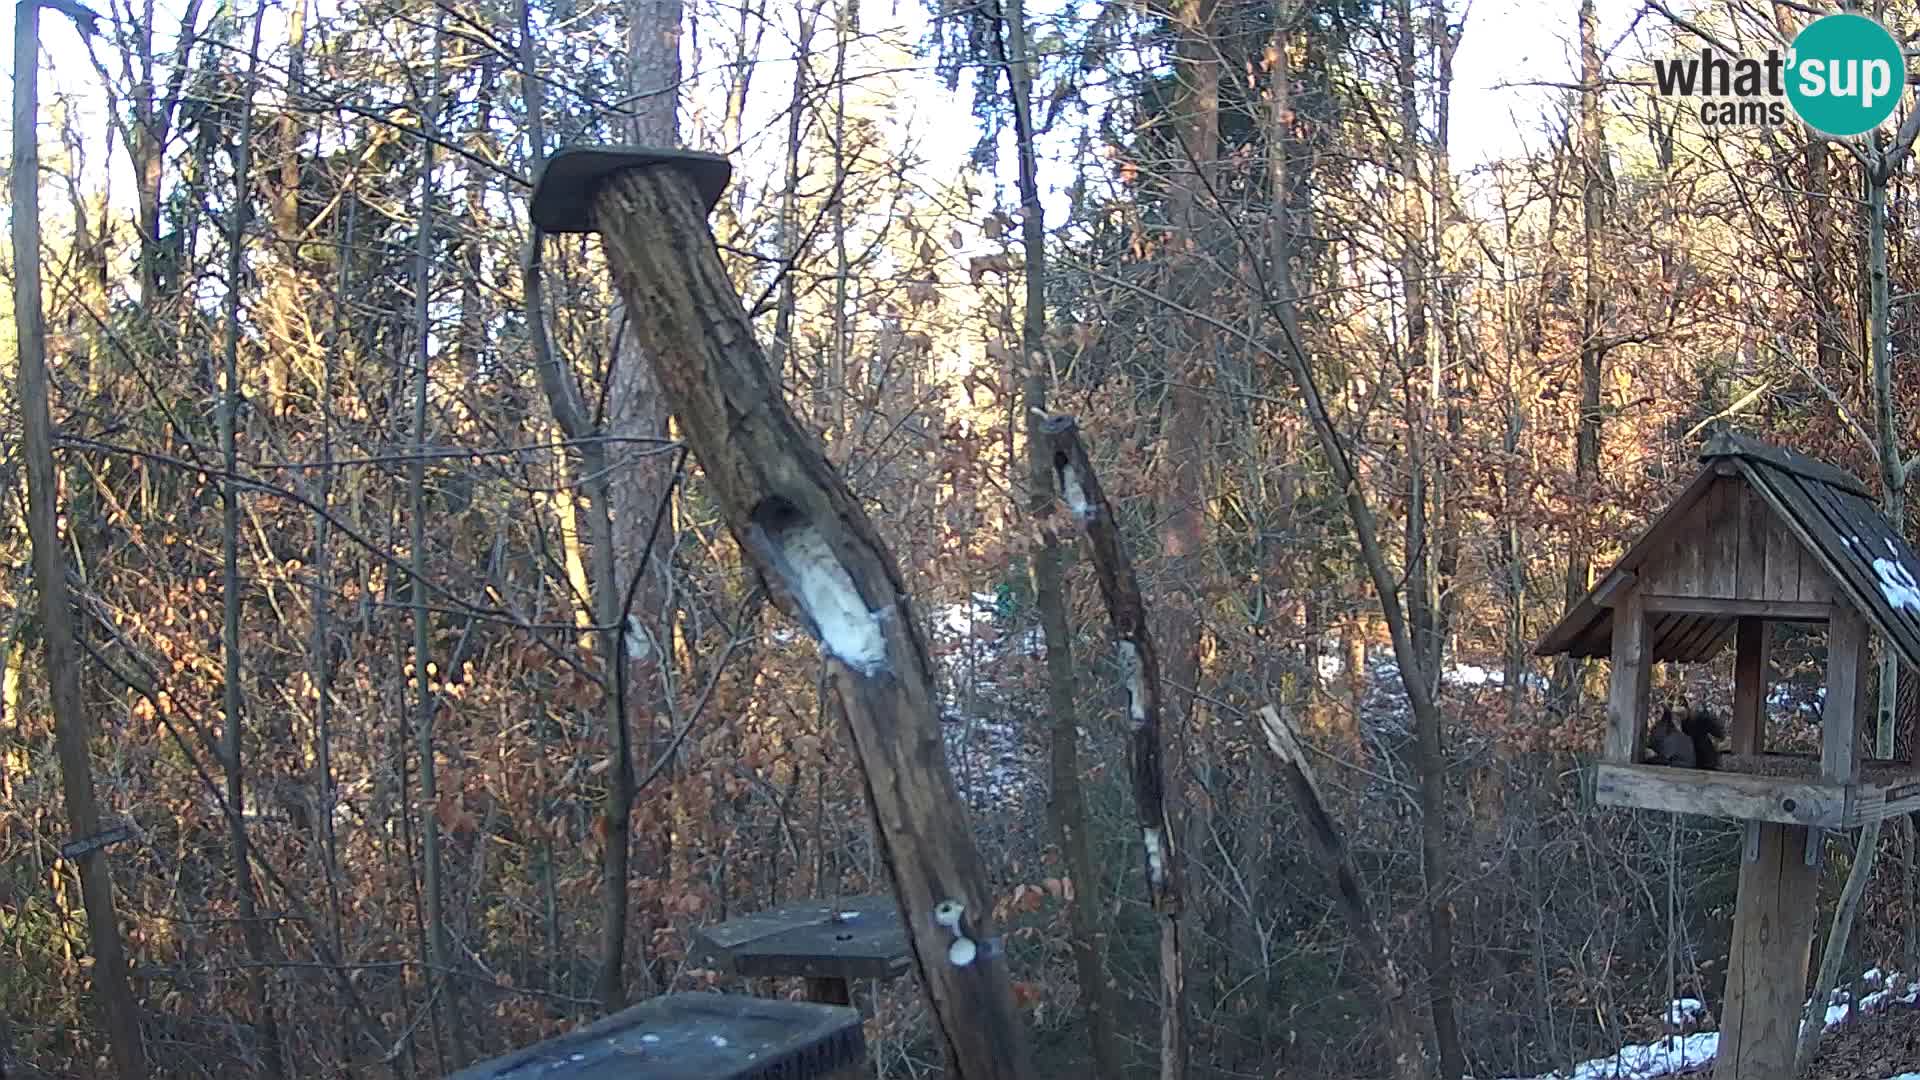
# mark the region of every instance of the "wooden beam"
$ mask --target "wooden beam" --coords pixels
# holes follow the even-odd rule
[[[1648,765],[1603,763],[1595,769],[1596,801],[1602,805],[1630,807],[1729,819],[1838,827],[1847,823],[1850,807],[1847,789],[1818,782]]]
[[[1592,592],[1592,603],[1600,607],[1614,607],[1615,599],[1622,590],[1637,583],[1638,577],[1633,571],[1616,569],[1609,573]]]
[[[702,191],[689,171],[635,153],[635,166],[599,178],[587,197],[616,285],[636,318],[629,323],[706,478],[708,495],[777,604],[817,640],[845,710],[845,720],[919,975],[929,1000],[933,1034],[957,1076],[972,1080],[1025,1080],[1033,1076],[1024,1023],[1013,1002],[1006,958],[984,867],[944,755],[932,664],[899,569],[864,509],[787,405],[780,384],[765,360],[706,222]]]
[[[1769,625],[1762,617],[1743,616],[1737,622],[1733,713],[1731,718],[1732,754],[1758,754],[1764,750],[1766,727],[1766,703],[1769,689],[1768,672]]]
[[[1651,663],[1648,624],[1638,591],[1629,589],[1623,596],[1614,613],[1608,710],[1608,732],[1605,747],[1605,761],[1631,765],[1639,760],[1644,741]]]
[[[1758,859],[1742,863],[1714,1080],[1775,1080],[1793,1075],[1798,1027],[1805,999],[1810,950],[1818,908],[1818,871],[1804,862],[1807,828],[1766,822],[1750,827],[1758,831]]]
[[[1654,613],[1672,613],[1701,614],[1726,617],[1750,617],[1789,622],[1824,622],[1831,617],[1834,605],[1820,602],[1777,600],[1763,600],[1647,594],[1642,597],[1644,610]]]
[[[1868,648],[1868,629],[1864,617],[1847,605],[1836,605],[1834,615],[1828,625],[1828,654],[1826,668],[1826,689],[1822,713],[1822,743],[1821,776],[1827,782],[1852,783],[1859,777],[1859,724]]]

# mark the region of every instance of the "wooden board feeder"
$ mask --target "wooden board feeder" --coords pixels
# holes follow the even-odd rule
[[[807,1000],[840,1005],[851,1004],[851,983],[858,979],[892,980],[908,972],[912,958],[895,899],[883,895],[801,902],[696,930],[693,941],[695,958],[734,975],[750,978],[798,977],[805,980]]]
[[[1869,635],[1876,630],[1909,670],[1920,664],[1920,560],[1858,479],[1828,464],[1730,433],[1710,439],[1699,455],[1704,467],[1607,574],[1540,642],[1537,654],[1611,659],[1605,749],[1595,771],[1599,804],[1739,819],[1747,823],[1716,1080],[1758,1080],[1791,1074],[1818,901],[1818,869],[1823,830],[1850,828],[1920,808],[1920,772],[1910,760],[1872,761],[1863,753]],[[1732,642],[1736,653],[1730,752],[1715,771],[1644,764],[1652,663],[1709,661]],[[1766,752],[1767,644],[1772,622],[1825,624],[1829,643],[1819,757]]]
[[[449,1080],[767,1080],[851,1080],[869,1075],[860,1014],[847,1008],[736,995],[685,993],[659,996],[585,1027],[456,1072]]]

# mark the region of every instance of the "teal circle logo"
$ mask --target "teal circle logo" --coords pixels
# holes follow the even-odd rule
[[[1816,132],[1842,139],[1868,132],[1887,120],[1899,102],[1906,82],[1906,63],[1900,44],[1880,23],[1859,14],[1842,13],[1824,16],[1808,24],[1795,38],[1788,57],[1787,96],[1797,114]]]

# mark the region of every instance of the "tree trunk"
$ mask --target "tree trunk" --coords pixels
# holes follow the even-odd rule
[[[1084,1003],[1091,1058],[1097,1077],[1123,1076],[1113,1022],[1097,900],[1100,881],[1094,869],[1079,758],[1079,722],[1072,634],[1066,604],[1061,545],[1051,530],[1041,529],[1032,557],[1035,596],[1045,638],[1051,730],[1052,817],[1073,884],[1069,915],[1080,996]],[[1047,261],[1043,210],[1038,191],[1031,99],[1033,59],[1030,55],[1023,0],[1006,0],[1005,13],[1008,76],[1016,130],[1025,268],[1025,290],[1022,335],[1030,516],[1043,522],[1054,502],[1053,467],[1039,424],[1046,414],[1049,367],[1045,344]]]
[[[1881,145],[1862,171],[1867,189],[1864,212],[1867,249],[1867,322],[1877,444],[1874,448],[1881,479],[1882,512],[1904,534],[1907,470],[1900,442],[1893,383],[1892,331],[1888,257],[1888,187],[1894,167],[1893,154],[1904,148]],[[1880,823],[1875,821],[1861,830],[1853,863],[1836,908],[1822,954],[1808,1016],[1824,1016],[1824,1007],[1835,986],[1858,906],[1864,895],[1878,857]],[[1898,652],[1884,643],[1879,656],[1879,693],[1875,704],[1874,755],[1889,759],[1893,753],[1899,674]],[[1805,1075],[1812,1066],[1825,1026],[1810,1019],[1801,1028],[1796,1057],[1796,1075]]]
[[[80,659],[71,607],[65,554],[59,534],[45,321],[41,287],[37,134],[38,3],[16,6],[11,210],[18,368],[18,398],[23,420],[22,453],[26,475],[29,532],[48,687],[70,834],[74,841],[89,840],[102,832],[88,745],[90,726],[80,694]],[[121,1080],[140,1080],[148,1074],[138,1005],[132,990],[115,907],[113,884],[104,846],[95,846],[77,859],[92,956],[91,983],[102,1014],[116,1074]]]
[[[439,1001],[444,992],[450,1015],[454,1066],[466,1061],[467,1032],[461,1009],[462,982],[454,977],[445,908],[434,731],[437,705],[432,676],[433,619],[427,600],[427,500],[425,474],[430,360],[430,304],[434,257],[434,140],[440,109],[444,11],[436,19],[430,87],[422,125],[429,137],[422,142],[421,200],[416,251],[414,332],[417,341],[412,386],[412,419],[414,454],[409,465],[411,597],[412,603],[412,672],[420,793],[419,817],[423,844],[423,881],[429,970],[425,982],[434,1025],[440,1024]]]
[[[1610,164],[1599,109],[1601,69],[1597,40],[1597,20],[1592,0],[1583,0],[1579,12],[1581,71],[1582,262],[1584,277],[1580,347],[1580,406],[1576,430],[1573,495],[1577,525],[1570,545],[1564,597],[1569,608],[1578,602],[1591,587],[1593,538],[1591,518],[1599,463],[1603,420],[1601,402],[1605,355],[1603,339],[1605,282],[1600,263],[1600,235],[1605,229]],[[1578,705],[1580,665],[1569,657],[1558,664],[1555,693],[1567,713]]]
[[[600,589],[610,595],[596,604],[597,618],[607,629],[605,671],[610,693],[610,743],[616,766],[610,771],[604,810],[605,854],[602,871],[606,929],[599,988],[603,1008],[613,1012],[626,1002],[624,964],[627,950],[633,773],[632,725],[638,717],[650,761],[667,751],[667,735],[655,722],[666,714],[664,665],[671,663],[672,600],[670,570],[663,559],[636,566],[654,515],[673,483],[667,455],[652,453],[627,462],[634,451],[632,443],[618,442],[601,450],[604,467],[586,474],[600,479],[592,483],[596,534],[601,516],[608,518],[605,535],[594,536],[595,548],[610,547]],[[681,0],[628,0],[629,139],[636,144],[669,147],[678,145],[677,99],[680,81],[680,41],[683,10]],[[638,349],[642,338],[623,299],[617,298],[609,317],[613,362],[607,389],[606,434],[625,438],[666,439],[671,417],[650,360]],[[658,873],[670,857],[670,840],[664,831],[646,838],[644,873]],[[644,950],[651,942],[653,927],[651,915],[638,936]]]
[[[219,434],[226,477],[222,484],[223,620],[222,646],[223,668],[224,751],[233,877],[243,937],[253,970],[248,974],[249,991],[259,1016],[260,1050],[268,1076],[278,1077],[284,1072],[277,1021],[270,991],[271,973],[267,971],[268,935],[258,915],[245,820],[245,768],[240,626],[242,597],[238,563],[239,531],[239,495],[234,478],[238,470],[236,428],[241,391],[238,370],[243,253],[251,201],[249,167],[254,111],[250,91],[242,104],[235,158],[235,188],[226,266],[225,333],[222,394],[219,415]],[[256,86],[262,14],[255,15],[247,86]]]

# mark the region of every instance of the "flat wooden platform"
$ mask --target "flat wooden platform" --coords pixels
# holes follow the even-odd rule
[[[1857,784],[1831,784],[1820,781],[1818,759],[1808,754],[1726,755],[1720,770],[1708,771],[1648,765],[1601,763],[1596,767],[1596,801],[1602,805],[1632,807],[1698,815],[1846,829],[1920,809],[1920,770],[1905,762],[1868,760],[1862,762]]]
[[[735,919],[695,931],[693,955],[721,969],[744,977],[796,977],[850,979],[893,979],[905,973],[912,962],[896,899],[889,894],[804,902]]]
[[[448,1080],[654,1080],[846,1080],[861,1075],[866,1053],[860,1015],[850,1008],[733,995],[687,993],[663,995],[572,1032],[461,1070]]]

